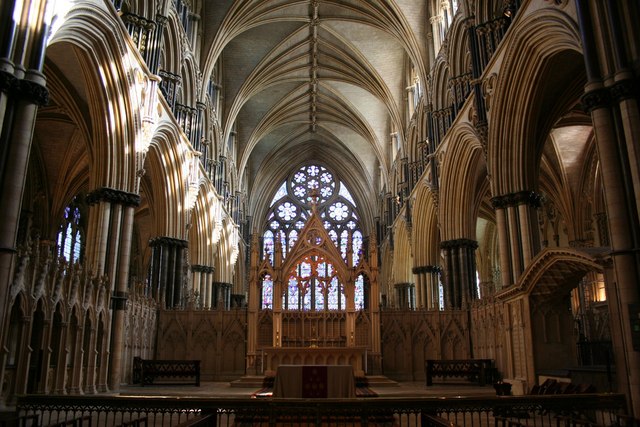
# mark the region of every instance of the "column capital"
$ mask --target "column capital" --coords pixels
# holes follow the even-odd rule
[[[139,206],[141,199],[138,194],[126,192],[121,190],[106,187],[102,187],[87,194],[86,201],[89,205],[95,204],[103,201],[115,204],[122,204],[122,205],[135,207]]]
[[[456,239],[440,242],[440,249],[450,249],[465,248],[478,249],[478,242],[474,240],[462,238],[460,239]]]
[[[638,90],[633,80],[629,79],[625,79],[617,82],[610,88],[610,94],[612,98],[619,102],[630,99],[638,98]]]
[[[516,192],[494,197],[491,200],[494,209],[503,209],[509,207],[525,204],[536,208],[540,207],[542,203],[542,199],[541,195],[533,191],[527,190]]]
[[[436,273],[438,274],[442,272],[442,268],[440,266],[434,265],[427,265],[423,266],[413,267],[412,272],[414,274],[432,273]]]
[[[174,246],[178,247],[187,248],[188,246],[188,241],[164,236],[159,236],[149,240],[149,246],[153,247],[158,246]]]
[[[27,79],[20,79],[8,72],[0,69],[0,91],[9,94],[28,100],[34,104],[41,106],[47,105],[49,101],[49,91],[44,85],[38,82]]]
[[[215,267],[208,266],[204,265],[192,265],[191,268],[192,272],[210,273],[214,273],[215,269]]]
[[[606,88],[597,88],[592,90],[591,90],[583,95],[581,100],[583,107],[586,112],[590,113],[594,110],[602,108],[608,107],[610,100],[609,90]]]
[[[6,93],[12,93],[18,88],[19,82],[15,76],[8,72],[0,70],[0,91]]]
[[[17,91],[22,98],[26,99],[35,104],[39,106],[43,106],[48,105],[49,101],[49,93],[48,89],[44,86],[36,82],[25,79],[18,80]]]

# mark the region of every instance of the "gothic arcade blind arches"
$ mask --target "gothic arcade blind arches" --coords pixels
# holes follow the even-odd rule
[[[273,198],[267,215],[265,229],[262,235],[261,258],[269,258],[273,263],[276,241],[280,244],[284,258],[290,252],[311,215],[312,204],[316,203],[317,212],[328,234],[342,256],[342,260],[331,260],[320,254],[305,256],[298,261],[293,271],[288,272],[288,287],[283,296],[282,307],[286,310],[346,310],[346,300],[343,283],[339,281],[334,263],[341,262],[353,265],[358,264],[363,246],[363,238],[356,204],[345,184],[335,178],[335,174],[323,166],[312,164],[301,167],[282,183]],[[262,280],[261,309],[273,309],[273,280],[268,274]],[[361,274],[356,278],[353,296],[356,309],[365,308],[365,278]]]

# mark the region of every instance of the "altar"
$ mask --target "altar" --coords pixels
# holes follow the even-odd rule
[[[280,365],[277,369],[274,383],[273,398],[355,398],[355,383],[353,369],[350,365]]]
[[[354,375],[363,375],[366,370],[366,353],[367,351],[365,347],[270,347],[263,349],[263,356],[262,365],[266,371],[277,371],[278,367],[282,365],[348,365],[352,367]]]

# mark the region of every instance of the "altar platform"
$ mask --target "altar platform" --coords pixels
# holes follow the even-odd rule
[[[270,371],[275,372],[282,365],[351,365],[355,374],[360,375],[366,371],[366,347],[270,347],[264,349],[261,355],[263,359],[262,364],[265,368],[265,372]]]

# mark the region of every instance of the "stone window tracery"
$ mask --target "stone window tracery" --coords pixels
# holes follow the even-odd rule
[[[262,255],[273,263],[276,240],[280,243],[284,258],[291,251],[311,214],[313,196],[317,198],[316,205],[317,212],[331,240],[342,256],[345,263],[350,253],[349,248],[351,243],[352,257],[349,261],[353,266],[358,263],[363,245],[363,238],[355,201],[343,182],[337,180],[334,173],[325,167],[317,164],[311,164],[299,168],[286,180],[280,185],[273,198],[268,212],[262,237]],[[288,289],[283,295],[282,305],[284,310],[346,310],[346,303],[343,284],[339,282],[334,265],[320,253],[300,260],[288,277]],[[262,297],[261,308],[268,309],[273,308],[273,283],[270,278],[262,280]],[[360,275],[356,281],[356,288],[354,294],[356,308],[364,308],[364,279]],[[320,239],[320,237],[307,235],[307,238]]]

